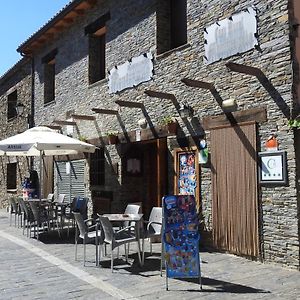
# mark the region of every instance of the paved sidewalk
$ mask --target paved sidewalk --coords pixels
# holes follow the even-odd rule
[[[202,276],[203,290],[200,292],[198,282],[194,280],[169,280],[169,292],[165,288],[165,277],[160,276],[159,244],[155,244],[153,256],[147,256],[144,267],[139,268],[137,256],[134,251],[135,245],[131,245],[130,265],[126,263],[121,259],[115,261],[116,270],[111,274],[109,257],[102,259],[100,268],[95,266],[95,248],[92,244],[87,246],[87,257],[88,261],[85,268],[82,261],[83,251],[81,244],[78,249],[78,261],[74,261],[74,248],[73,237],[68,239],[66,232],[63,240],[59,239],[56,232],[41,234],[41,240],[30,239],[22,235],[22,228],[9,227],[9,214],[2,210],[0,214],[0,299],[102,299],[203,299],[300,299],[300,272],[268,264],[262,264],[228,254],[201,252],[202,264]]]

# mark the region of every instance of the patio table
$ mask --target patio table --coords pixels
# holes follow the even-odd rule
[[[141,254],[140,235],[140,225],[143,219],[143,214],[127,214],[122,213],[118,214],[103,214],[102,216],[106,217],[108,218],[110,222],[124,222],[126,221],[131,222],[135,222],[135,234],[138,244],[138,253],[139,263],[142,267],[143,263],[143,262],[141,258]]]

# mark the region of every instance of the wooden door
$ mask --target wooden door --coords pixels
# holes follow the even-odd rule
[[[258,227],[258,206],[257,183],[257,167],[256,124],[253,123],[244,125],[219,128],[211,130],[211,151],[213,200],[212,203],[213,219],[213,239],[215,246],[219,249],[240,255],[255,257],[259,256]]]

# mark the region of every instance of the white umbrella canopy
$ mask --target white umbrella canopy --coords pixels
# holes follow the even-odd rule
[[[76,154],[80,153],[85,152],[93,153],[96,148],[95,146],[70,137],[66,136],[51,129],[47,127],[42,126],[38,126],[27,130],[24,132],[0,141],[0,155],[15,156],[38,156],[43,155],[43,156],[66,155]]]
[[[0,141],[0,156],[40,156],[40,181],[41,183],[42,172],[42,156],[69,155],[87,152],[91,153],[95,152],[96,147],[95,146],[64,135],[44,126],[39,126],[28,129],[24,132]],[[41,184],[39,186],[39,194],[41,200]]]

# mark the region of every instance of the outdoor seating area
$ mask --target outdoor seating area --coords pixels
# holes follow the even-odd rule
[[[124,245],[125,261],[128,265],[128,258],[130,250],[129,244],[135,244],[131,252],[137,255],[139,267],[145,263],[145,239],[149,239],[150,243],[150,254],[152,254],[152,245],[151,238],[158,237],[161,243],[162,213],[162,207],[153,207],[148,221],[143,219],[142,208],[140,204],[128,204],[122,213],[114,213],[99,215],[93,218],[87,219],[89,198],[78,197],[74,197],[71,203],[67,202],[64,194],[59,194],[56,198],[54,194],[50,194],[44,199],[32,199],[20,197],[10,197],[9,203],[10,226],[14,225],[15,227],[22,228],[24,236],[26,231],[27,238],[35,238],[39,240],[41,235],[46,235],[52,232],[56,232],[59,239],[63,240],[69,238],[71,229],[74,236],[75,254],[75,261],[78,261],[78,253],[79,243],[83,244],[83,264],[85,267],[87,259],[86,254],[87,246],[91,244],[95,247],[95,265],[101,267],[101,260],[105,258],[109,258],[111,271],[113,272],[115,259],[119,257],[119,248]],[[117,257],[114,255],[117,248]],[[107,248],[110,250],[108,254]]]

